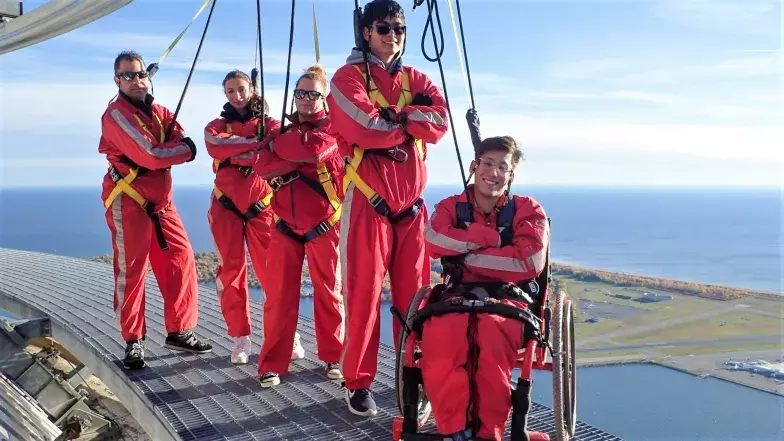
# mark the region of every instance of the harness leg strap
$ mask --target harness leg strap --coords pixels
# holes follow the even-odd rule
[[[148,213],[148,215],[151,219],[153,223],[158,244],[163,252],[169,250],[168,244],[165,236],[161,222],[161,217],[166,210],[154,213]]]
[[[531,399],[530,395],[532,379],[518,379],[517,388],[511,391],[512,397],[511,441],[530,441],[527,431],[527,425],[528,415],[531,404]]]

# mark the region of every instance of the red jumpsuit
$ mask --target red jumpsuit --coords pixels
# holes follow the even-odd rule
[[[198,297],[197,276],[194,254],[181,219],[172,200],[172,183],[170,167],[193,160],[197,151],[191,141],[183,142],[183,128],[176,122],[168,142],[163,140],[166,128],[172,120],[172,113],[166,108],[154,103],[150,94],[144,103],[135,103],[120,91],[118,98],[110,104],[102,116],[102,132],[98,152],[106,155],[110,168],[103,181],[102,198],[107,209],[105,215],[112,239],[115,283],[114,308],[119,320],[122,336],[126,342],[140,339],[146,335],[145,310],[145,280],[148,258],[164,300],[164,318],[167,332],[181,332],[195,327],[198,319],[197,301]],[[115,178],[124,180],[119,187],[115,184]],[[124,187],[128,192],[119,192]],[[139,173],[134,179],[135,169]],[[141,206],[146,202],[146,209]]]
[[[346,65],[337,70],[331,81],[331,90],[328,101],[333,126],[342,156],[353,156],[344,185],[345,197],[341,219],[340,248],[343,289],[346,300],[347,334],[341,365],[348,389],[369,389],[376,373],[380,331],[379,311],[382,285],[385,274],[389,272],[393,306],[404,312],[417,290],[430,278],[422,234],[427,219],[426,206],[421,200],[426,181],[425,157],[428,143],[437,143],[448,130],[446,102],[441,92],[424,73],[403,65],[399,59],[386,68],[376,57],[369,55],[373,88],[378,87],[375,104],[367,92],[362,54],[355,49]],[[367,186],[385,201],[394,220],[378,213],[363,190]],[[393,112],[406,115],[408,121],[403,125],[389,122],[382,118],[378,109],[388,103]],[[416,94],[427,94],[432,100],[432,105],[404,105]],[[400,152],[395,153],[398,162],[385,153],[398,146],[407,158]],[[419,212],[405,214],[419,201]],[[396,346],[399,324],[395,321],[393,328]],[[409,90],[403,90],[404,74],[410,85]],[[422,139],[421,152],[412,138]],[[402,103],[398,98],[402,94],[406,100]],[[351,170],[356,170],[355,177],[351,177]]]
[[[260,142],[265,134],[261,132],[260,119],[248,114],[243,116],[227,102],[221,115],[206,126],[204,134],[207,151],[214,160],[213,170],[216,174],[215,185],[208,214],[208,220],[213,237],[219,265],[216,276],[216,286],[222,312],[227,325],[229,336],[236,338],[251,335],[251,327],[248,297],[246,243],[255,273],[266,293],[266,267],[272,217],[272,211],[265,209],[246,220],[240,214],[245,215],[253,206],[271,195],[272,191],[268,183],[252,171],[252,167],[243,167],[240,163],[243,157],[252,157]],[[264,129],[268,134],[270,130],[279,128],[280,122],[267,116]],[[225,206],[218,200],[221,193],[239,212]]]
[[[319,359],[327,363],[339,362],[344,337],[342,296],[338,284],[338,222],[340,218],[340,201],[339,188],[342,166],[335,139],[330,133],[329,117],[323,112],[302,122],[296,113],[290,117],[292,124],[281,134],[275,132],[258,156],[254,166],[255,172],[271,182],[276,190],[272,205],[277,221],[272,231],[270,248],[275,250],[275,258],[268,261],[267,296],[264,306],[264,338],[259,359],[259,375],[269,372],[286,373],[289,365],[298,316],[303,261],[306,255],[314,294],[314,315]],[[302,237],[320,225],[325,229],[321,234],[307,240]],[[330,191],[320,184],[320,178],[325,181]],[[324,175],[319,175],[319,164]]]
[[[432,318],[423,325],[420,363],[426,392],[430,400],[439,432],[449,435],[467,428],[467,416],[472,414],[480,420],[476,437],[501,441],[511,409],[510,379],[519,351],[523,346],[523,324],[516,320],[488,314],[477,314],[474,319],[468,314],[449,314]],[[474,222],[465,229],[457,228],[456,202],[466,202],[466,196],[464,192],[439,202],[425,232],[429,252],[433,258],[466,254],[463,282],[506,282],[513,283],[537,277],[543,270],[549,241],[549,229],[545,212],[540,204],[530,197],[512,196],[516,206],[512,244],[499,248],[500,238],[496,226],[496,216],[507,200],[504,196],[499,200],[496,211],[487,216],[474,207]],[[473,340],[479,348],[475,363],[469,359],[469,340]],[[522,308],[526,308],[526,303],[502,299],[503,303]],[[467,333],[470,320],[475,320],[470,329],[475,330]],[[470,396],[470,389],[475,389],[475,396]],[[472,378],[474,387],[468,387]]]

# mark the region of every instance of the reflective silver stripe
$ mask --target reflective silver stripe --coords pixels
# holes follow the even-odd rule
[[[525,262],[515,258],[498,256],[470,254],[465,257],[465,264],[468,265],[480,268],[512,272],[525,272],[530,270],[534,267],[529,267]]]
[[[116,261],[115,262],[119,270],[116,281],[115,296],[117,303],[115,310],[115,315],[120,325],[121,313],[125,297],[127,281],[126,282],[127,270],[125,244],[122,211],[121,207],[123,196],[121,193],[112,203],[112,218],[116,232],[115,235],[115,245],[117,249]]]
[[[331,93],[338,107],[348,116],[361,125],[368,129],[390,132],[400,126],[388,122],[381,118],[373,118],[356,106],[352,101],[345,97],[333,81],[331,84]]]
[[[234,158],[239,159],[252,159],[254,154],[254,152],[253,151],[250,151],[242,153],[235,155],[234,154]]]
[[[214,231],[212,231],[214,249],[218,262],[218,268],[223,267],[223,261],[221,252],[215,239],[215,235]],[[224,285],[220,277],[215,277],[215,280],[217,296],[219,300],[222,298],[224,290]],[[208,211],[208,223],[211,230],[214,224],[214,219],[211,208]],[[211,200],[214,194],[210,193],[210,198]]]
[[[356,189],[354,183],[350,183],[347,188],[343,203],[340,221],[339,244],[339,253],[343,295],[343,301],[347,306],[348,300],[348,264],[347,262],[349,230],[353,197]],[[349,310],[345,307],[343,325],[345,336],[343,347],[339,362],[343,372],[345,372],[344,365],[344,359],[350,342],[348,329],[349,323]]]
[[[319,162],[324,158],[334,152],[337,148],[337,144],[333,144],[331,147],[317,155],[302,160],[296,161],[291,160],[293,161],[291,162]]]
[[[113,109],[111,113],[112,117],[119,126],[147,153],[157,158],[168,158],[184,154],[191,154],[190,147],[184,143],[171,148],[164,149],[153,146],[151,142],[128,121],[119,109]]]
[[[442,116],[435,112],[430,112],[424,113],[417,109],[415,109],[408,114],[408,118],[410,121],[423,122],[429,123],[441,126],[447,126],[447,123],[445,119],[441,117]]]
[[[437,214],[435,211],[432,216],[428,221],[424,233],[424,237],[427,242],[438,247],[462,254],[473,250],[480,249],[479,245],[469,241],[461,241],[442,234],[433,229],[431,225]]]
[[[227,138],[223,138],[213,135],[209,130],[205,129],[204,134],[205,141],[219,146],[222,145],[252,144],[259,142],[254,138],[233,137]]]

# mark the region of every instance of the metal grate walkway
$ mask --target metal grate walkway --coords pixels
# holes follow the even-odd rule
[[[379,359],[379,370],[373,390],[380,411],[376,418],[366,419],[350,414],[346,407],[340,383],[326,379],[321,362],[312,357],[315,351],[315,333],[312,319],[300,316],[298,327],[308,358],[291,362],[290,373],[277,388],[262,390],[257,380],[258,337],[254,339],[254,355],[246,366],[233,366],[229,360],[232,342],[227,335],[214,288],[200,287],[199,304],[200,312],[198,334],[213,343],[214,353],[206,355],[191,355],[163,349],[164,331],[161,296],[153,276],[147,278],[147,314],[146,369],[132,372],[123,371],[121,361],[125,345],[121,338],[112,307],[113,278],[111,265],[55,255],[0,248],[0,308],[22,317],[47,316],[51,318],[53,336],[78,357],[116,394],[154,440],[391,440],[392,417],[398,414],[394,391],[394,350],[382,344]],[[534,402],[530,417],[531,430],[552,432],[552,411]],[[619,438],[583,423],[578,423],[577,441],[615,440]],[[260,304],[252,302],[251,309],[256,324],[261,313]]]

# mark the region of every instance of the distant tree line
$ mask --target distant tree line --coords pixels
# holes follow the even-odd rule
[[[671,292],[719,300],[729,300],[736,299],[751,295],[760,296],[771,296],[765,292],[729,287],[651,277],[623,273],[581,268],[563,264],[553,263],[552,267],[554,275],[587,282],[600,282],[625,287],[638,287],[652,290],[656,289]]]
[[[566,290],[567,281],[566,277],[586,282],[593,282],[606,283],[618,286],[654,289],[720,300],[729,300],[751,295],[762,297],[771,297],[770,293],[720,286],[695,283],[599,270],[586,269],[552,262],[553,290]],[[199,283],[209,283],[214,282],[218,264],[217,255],[213,252],[195,253],[198,277]],[[430,263],[431,283],[439,283],[441,279],[441,261],[431,259]],[[248,285],[256,289],[261,287],[251,264],[248,259]],[[384,280],[382,287],[382,300],[390,300],[390,283],[387,275]],[[310,278],[307,263],[303,266],[302,275],[303,285],[310,285]],[[106,255],[87,259],[93,261],[112,263],[112,256]],[[310,294],[302,289],[303,296]]]

